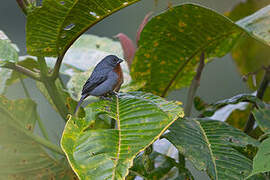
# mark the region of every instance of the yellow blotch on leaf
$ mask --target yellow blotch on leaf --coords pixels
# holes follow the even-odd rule
[[[207,37],[208,42],[209,41],[212,40],[212,37],[208,36],[210,37]]]
[[[150,54],[145,54],[143,55],[147,58],[150,58]]]
[[[185,23],[181,21],[179,21],[178,24],[179,27],[182,28],[186,27],[187,26],[186,23]]]
[[[161,65],[165,65],[166,63],[164,60],[160,62]]]

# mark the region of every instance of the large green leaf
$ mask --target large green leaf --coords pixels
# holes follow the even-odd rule
[[[7,80],[11,77],[12,72],[13,71],[9,69],[5,69],[1,68],[2,65],[9,62],[14,63],[18,61],[18,51],[17,47],[13,44],[11,42],[8,38],[4,33],[3,31],[0,31],[0,90],[0,94],[4,93],[4,92],[6,88],[6,84]]]
[[[190,160],[198,170],[206,170],[211,179],[243,179],[250,174],[252,167],[252,161],[239,152],[237,147],[241,147],[245,148],[249,145],[257,146],[259,143],[239,130],[219,121],[203,119],[179,119],[169,128],[170,132],[165,135],[168,140],[175,145],[178,150],[189,160]]]
[[[31,136],[34,129],[36,121],[38,117],[36,110],[36,105],[33,101],[29,100],[17,100],[11,101],[2,96],[0,96],[0,158],[0,179],[27,179],[31,180],[42,179],[73,179],[74,175],[72,171],[68,166],[62,163],[66,161],[61,160],[61,161],[54,159],[49,155],[45,149],[41,147],[39,143],[34,140]]]
[[[270,171],[270,152],[269,154],[270,146],[270,138],[269,138],[265,140],[260,144],[259,149],[255,157],[254,156],[253,164],[253,168],[252,172],[250,176],[254,175],[259,173],[268,172]]]
[[[99,101],[95,103],[92,103],[86,107],[86,118],[82,119],[74,117],[70,117],[66,125],[61,142],[62,147],[66,154],[73,169],[81,179],[124,179],[128,173],[128,169],[132,166],[135,156],[158,138],[168,127],[172,123],[179,117],[183,117],[183,111],[179,104],[174,102],[169,102],[159,97],[153,95],[140,92],[133,92],[129,93],[121,93],[119,98],[115,98],[111,101]],[[105,116],[110,117],[116,120],[117,129],[92,129],[90,125],[101,114]]]
[[[116,0],[112,1],[108,0],[64,0],[66,1],[58,0],[42,0],[42,6],[35,9],[28,13],[27,18],[27,23],[26,27],[27,39],[26,37],[27,45],[27,50],[29,54],[39,56],[55,56],[62,55],[73,42],[83,33],[89,28],[106,17],[119,10],[140,0]]]
[[[139,48],[135,56],[132,68],[132,77],[137,80],[146,82],[145,90],[150,91],[156,94],[165,96],[169,89],[180,88],[189,85],[195,73],[197,63],[202,52],[204,52],[207,58],[210,59],[223,56],[230,50],[241,33],[243,33],[242,29],[240,28],[227,18],[217,13],[210,9],[193,4],[184,4],[173,8],[153,18],[145,27],[141,35],[139,43]]]

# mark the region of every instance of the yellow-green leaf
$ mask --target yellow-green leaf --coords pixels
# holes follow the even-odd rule
[[[38,116],[36,110],[36,104],[30,100],[9,100],[2,96],[0,96],[0,166],[0,179],[10,180],[25,179],[31,180],[42,179],[58,179],[73,180],[74,176],[73,172],[67,164],[65,164],[66,161],[54,159],[35,139],[33,133]]]
[[[27,14],[26,36],[27,48],[28,54],[38,56],[55,56],[62,55],[73,42],[83,33],[92,26],[113,13],[140,0],[118,0],[116,1],[106,0],[44,0],[42,2],[42,6],[34,9]]]
[[[8,69],[5,69],[1,68],[1,66],[8,62],[12,63],[16,63],[18,60],[18,50],[15,45],[11,43],[11,42],[8,38],[4,33],[4,32],[0,30],[0,94],[4,93],[4,92],[6,88],[6,84],[7,80],[11,77],[12,73],[12,70]]]
[[[204,52],[207,59],[224,56],[230,50],[241,33],[244,31],[226,17],[210,9],[194,4],[185,4],[171,8],[165,12],[151,19],[145,27],[141,35],[139,43],[139,48],[135,56],[132,67],[132,78],[139,81],[146,81],[145,90],[152,92],[155,94],[165,96],[169,90],[185,87],[189,85],[195,73],[197,63],[202,52]]]
[[[254,156],[253,164],[253,168],[252,172],[250,176],[252,176],[259,173],[268,172],[270,171],[270,162],[269,164],[270,159],[270,155],[269,151],[270,147],[270,138],[268,138],[262,142],[259,147],[259,149],[255,157]]]
[[[91,104],[86,107],[86,118],[82,119],[74,117],[70,117],[67,123],[62,137],[61,144],[63,149],[66,154],[72,168],[81,179],[125,179],[136,155],[157,139],[168,127],[172,123],[179,117],[183,117],[183,111],[177,102],[169,102],[159,97],[141,92],[132,92],[130,93],[120,93],[119,98],[115,98],[111,101],[100,101]],[[90,125],[100,114],[115,119],[117,128],[115,129],[93,129]]]

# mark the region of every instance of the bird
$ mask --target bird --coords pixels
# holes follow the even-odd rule
[[[115,96],[120,89],[120,88],[123,82],[123,73],[120,65],[123,61],[123,60],[114,55],[108,55],[99,62],[95,67],[92,73],[89,78],[84,85],[82,89],[81,97],[78,103],[74,113],[75,115],[85,98],[89,96],[94,96],[104,98],[109,94],[115,94]]]

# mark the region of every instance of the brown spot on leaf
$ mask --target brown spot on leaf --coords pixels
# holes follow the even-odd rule
[[[34,127],[30,124],[27,124],[26,127],[30,132],[33,128]]]

